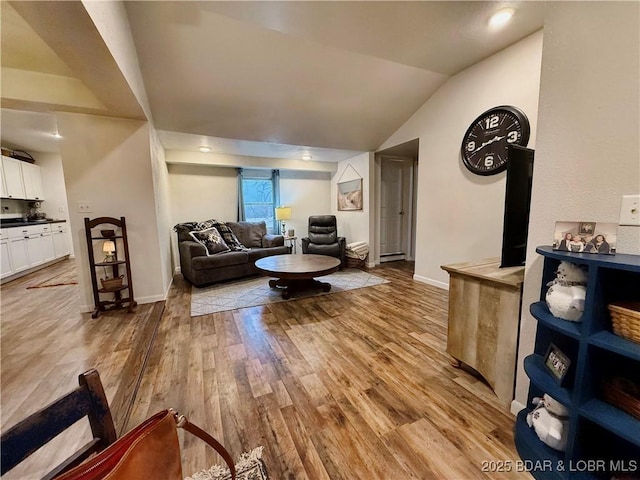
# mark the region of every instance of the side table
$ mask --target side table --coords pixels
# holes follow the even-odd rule
[[[297,253],[296,248],[296,242],[297,238],[296,236],[290,237],[286,236],[284,237],[285,245],[289,247],[291,253],[292,250],[294,254]]]

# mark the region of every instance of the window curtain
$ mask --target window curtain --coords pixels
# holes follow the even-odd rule
[[[281,206],[280,199],[280,184],[279,186],[280,177],[279,170],[274,169],[271,176],[272,182],[273,193],[274,211],[274,232],[278,232],[283,235],[281,222],[277,221],[275,218],[275,207]]]
[[[238,192],[238,221],[245,221],[245,210],[243,190],[243,172],[244,172],[242,168],[237,168]]]

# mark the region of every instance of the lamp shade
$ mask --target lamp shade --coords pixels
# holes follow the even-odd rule
[[[291,218],[291,207],[277,207],[276,209],[275,207],[275,212],[276,220],[287,220]]]
[[[105,241],[104,241],[102,250],[106,253],[111,253],[115,252],[115,244],[113,241],[109,240]]]

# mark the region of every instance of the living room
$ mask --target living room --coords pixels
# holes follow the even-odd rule
[[[556,220],[591,219],[617,223],[621,196],[639,193],[639,177],[638,6],[635,2],[579,3],[550,2],[545,8],[543,29],[448,78],[397,130],[373,150],[356,155],[329,166],[320,162],[272,158],[265,167],[289,171],[283,177],[282,202],[292,206],[294,217],[286,223],[300,236],[306,231],[306,218],[314,213],[336,213],[339,232],[352,241],[367,241],[373,248],[369,263],[377,264],[376,246],[379,240],[375,222],[375,183],[377,163],[375,153],[419,138],[414,282],[446,289],[449,280],[440,265],[497,256],[501,248],[505,176],[479,177],[467,172],[459,158],[460,142],[469,123],[487,108],[498,105],[515,105],[525,111],[531,125],[530,147],[537,150],[522,306],[537,300],[543,264],[534,247],[551,243]],[[170,295],[176,266],[173,225],[182,221],[237,218],[235,167],[255,167],[248,158],[164,148],[162,138],[146,118],[152,118],[142,100],[135,115],[119,118],[64,112],[57,113],[57,126],[64,139],[57,158],[47,157],[63,166],[66,203],[80,283],[79,309],[87,310],[92,304],[88,263],[84,255],[82,214],[75,210],[79,202],[91,201],[91,216],[125,216],[132,229],[131,245],[136,292],[140,305],[166,300]],[[118,28],[105,28],[123,15],[117,8],[110,18],[107,10],[91,17],[120,68],[137,98],[145,98],[140,74],[130,74],[132,48]],[[338,212],[335,204],[336,185],[350,163],[363,179],[365,195],[362,212]],[[525,404],[529,382],[522,368],[522,359],[533,350],[536,322],[523,307],[520,333],[515,402]],[[636,227],[619,227],[618,252],[640,254],[640,235]]]

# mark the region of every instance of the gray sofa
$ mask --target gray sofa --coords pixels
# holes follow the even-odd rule
[[[280,235],[268,235],[265,222],[254,223],[250,222],[224,222],[233,232],[237,238],[249,250],[243,251],[233,251],[208,255],[205,246],[194,240],[188,233],[197,229],[198,222],[188,222],[176,225],[173,229],[177,232],[181,271],[185,279],[198,287],[225,280],[243,277],[259,273],[254,264],[256,260],[269,256],[289,253],[289,247],[284,245],[284,237]]]

